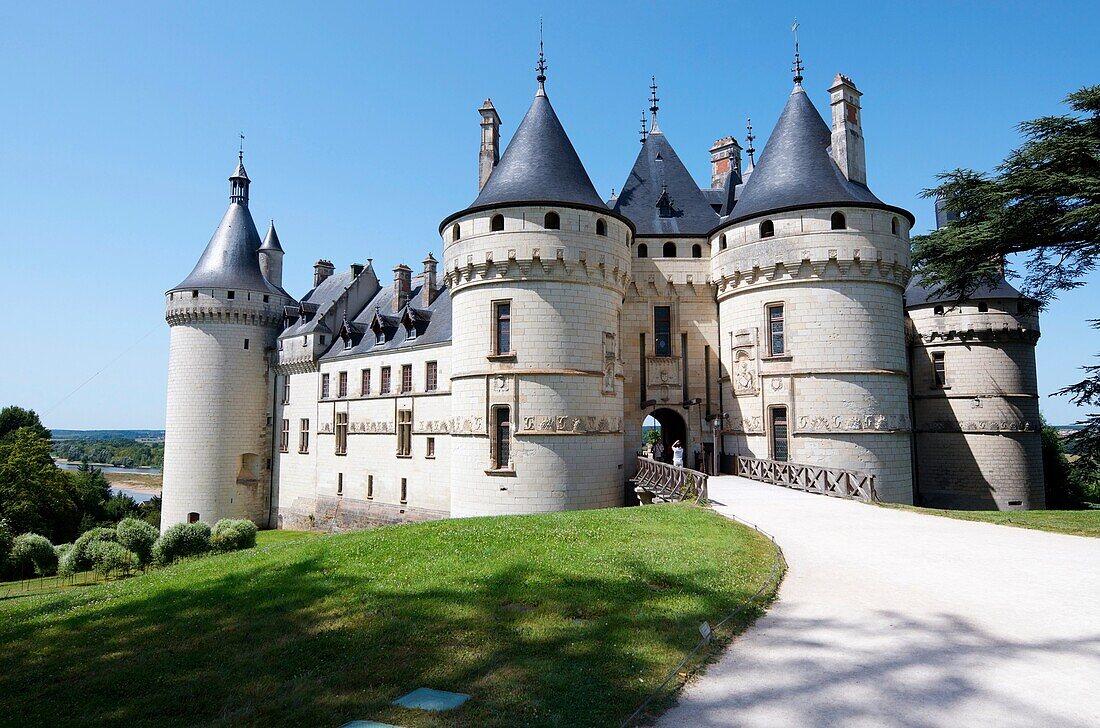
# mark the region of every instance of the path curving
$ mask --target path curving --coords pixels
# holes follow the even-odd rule
[[[1093,727],[1100,723],[1100,539],[949,519],[809,494],[734,477],[710,478],[710,495],[717,511],[735,515],[775,535],[790,565],[775,605],[680,695],[679,703],[660,719],[658,726],[704,728],[712,726],[819,726],[924,728],[928,726]]]

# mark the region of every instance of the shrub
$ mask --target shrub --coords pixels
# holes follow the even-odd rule
[[[140,514],[140,509],[138,504],[135,499],[124,493],[117,493],[109,498],[104,504],[104,511],[108,522],[115,523],[125,518],[136,516]]]
[[[65,544],[54,545],[54,551],[59,563],[70,550],[72,549],[73,545],[72,543],[65,543]]]
[[[92,568],[92,563],[88,554],[88,550],[93,543],[103,541],[114,542],[118,540],[114,528],[92,528],[80,536],[74,543],[61,560],[58,573],[64,576],[71,576],[80,571],[84,571]]]
[[[152,554],[154,563],[161,565],[169,564],[178,559],[186,557],[200,555],[210,550],[211,529],[209,525],[201,522],[187,524],[181,523],[171,527],[158,539],[154,545]]]
[[[159,536],[157,529],[144,521],[136,518],[127,518],[118,523],[115,529],[118,543],[135,554],[139,565],[143,566],[151,563],[153,547]]]
[[[33,533],[24,533],[14,539],[12,550],[12,558],[18,570],[24,574],[30,566],[38,576],[47,576],[57,572],[58,560],[51,543],[46,537]]]
[[[119,543],[112,541],[93,541],[86,551],[87,555],[95,572],[105,577],[112,573],[123,574],[128,574],[137,561],[137,555]]]
[[[13,536],[10,527],[4,518],[0,518],[0,575],[1,577],[9,561],[13,543]]]
[[[241,550],[255,547],[256,541],[257,527],[252,521],[245,519],[238,520],[232,519],[222,519],[217,522],[212,530],[211,545],[214,550],[222,552]]]

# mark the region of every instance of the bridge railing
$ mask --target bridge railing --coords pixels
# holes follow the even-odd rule
[[[824,495],[873,502],[878,501],[874,475],[858,471],[752,458],[744,456],[737,456],[736,474],[742,477]]]
[[[639,456],[637,473],[634,479],[635,489],[641,503],[645,504],[658,500],[675,502],[688,500],[703,504],[708,502],[707,474],[698,471]]]

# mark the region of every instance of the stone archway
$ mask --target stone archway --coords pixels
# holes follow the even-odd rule
[[[671,449],[674,442],[679,440],[686,453],[690,452],[687,436],[687,427],[683,416],[671,408],[659,408],[648,414],[659,423],[661,430],[661,440],[664,446],[665,454],[663,460],[671,463],[672,456]]]

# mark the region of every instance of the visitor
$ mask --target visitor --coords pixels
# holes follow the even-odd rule
[[[672,444],[673,461],[673,465],[677,467],[683,467],[684,463],[684,449],[679,440],[677,440]]]
[[[653,447],[653,459],[659,461],[663,461],[664,455],[664,447],[662,441],[657,441]]]

